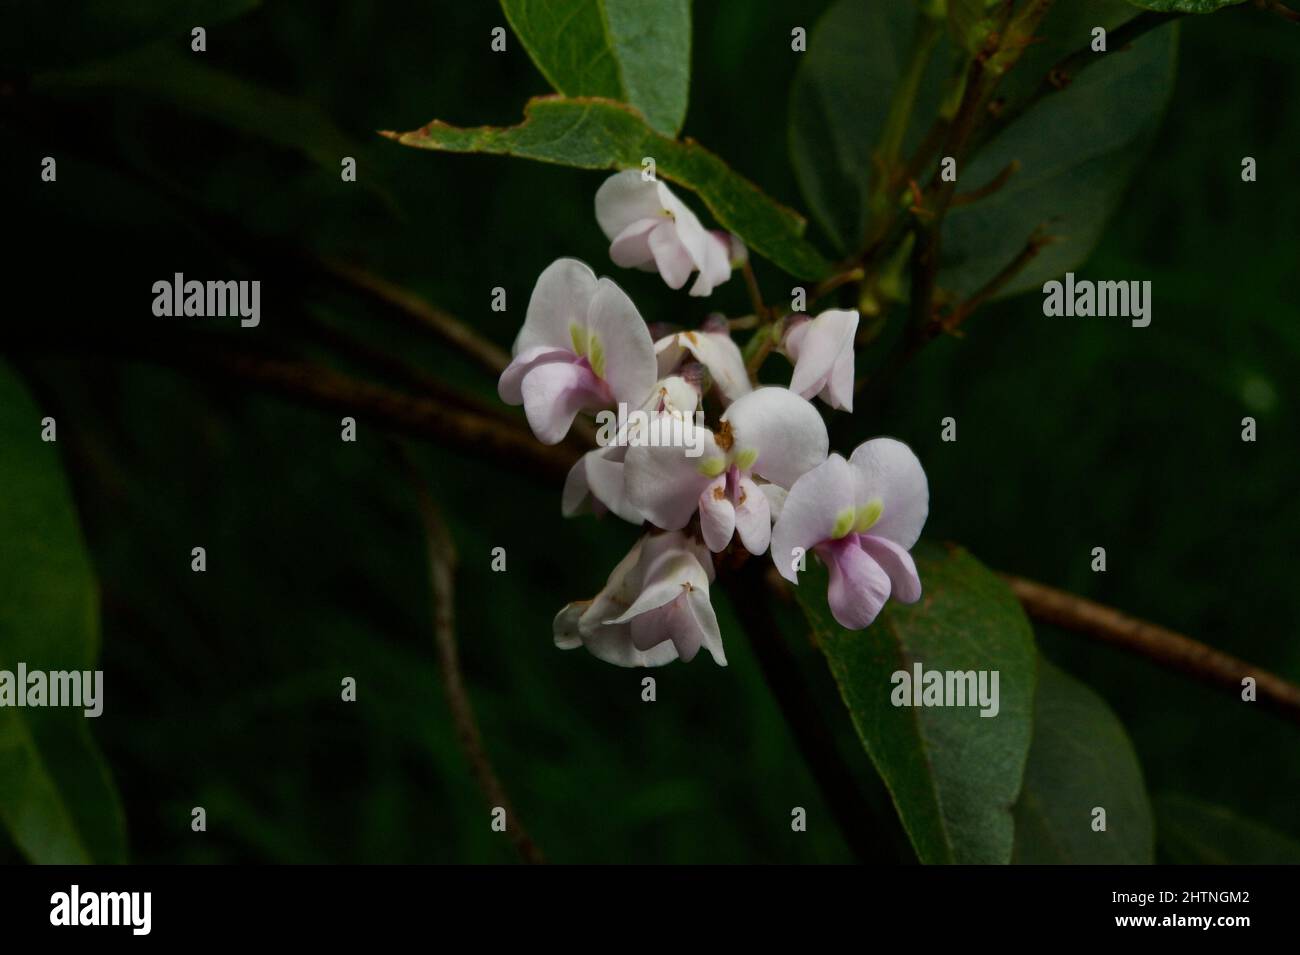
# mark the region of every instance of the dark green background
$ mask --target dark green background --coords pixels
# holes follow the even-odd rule
[[[377,430],[362,417],[359,443],[340,443],[337,418],[128,358],[161,345],[149,286],[175,272],[263,280],[263,326],[222,331],[242,347],[303,348],[300,313],[341,326],[491,399],[495,386],[462,358],[392,324],[351,297],[298,294],[279,269],[211,228],[214,213],[286,245],[335,254],[416,289],[504,346],[514,337],[535,276],[558,255],[574,255],[617,277],[649,320],[695,324],[709,309],[748,310],[739,279],[705,302],[669,292],[658,277],[614,269],[591,208],[602,174],[495,158],[418,153],[377,138],[375,129],[411,129],[435,117],[459,124],[512,123],[545,83],[512,35],[507,54],[489,51],[489,30],[506,22],[494,3],[385,4],[280,0],[208,30],[208,53],[191,55],[184,27],[113,76],[43,74],[43,67],[81,68],[78,30],[56,30],[23,50],[22,69],[6,74],[0,148],[11,274],[4,347],[59,424],[60,442],[102,592],[106,714],[92,724],[123,797],[134,862],[509,861],[454,739],[433,660],[423,544],[412,497]],[[1239,9],[1183,23],[1179,75],[1169,114],[1084,276],[1153,280],[1153,324],[1043,318],[1037,294],[980,311],[963,341],[942,340],[917,360],[885,407],[855,416],[855,435],[892,434],[912,444],[926,467],[933,497],[927,536],[958,541],[987,564],[1096,597],[1300,681],[1294,553],[1300,514],[1295,491],[1300,201],[1296,187],[1298,30]],[[490,750],[526,824],[554,861],[845,861],[850,859],[721,594],[716,597],[731,667],[721,671],[704,659],[658,671],[658,703],[640,702],[641,674],[552,648],[550,619],[566,600],[592,595],[636,535],[618,521],[562,520],[557,487],[428,446],[418,452],[460,550],[459,633],[465,671]],[[1131,732],[1152,793],[1178,792],[1224,805],[1300,839],[1297,727],[1082,637],[1036,628],[1045,653],[1103,694]],[[781,201],[802,207],[785,150],[791,26],[811,27],[825,3],[696,2],[692,98],[685,129]],[[827,679],[817,683],[849,757],[867,768]],[[54,358],[28,341],[34,335],[72,345],[94,334],[91,356]],[[340,183],[338,156],[357,157],[360,183]],[[758,262],[759,277],[775,298],[789,280]],[[58,184],[38,182],[40,156],[58,156]],[[208,573],[189,572],[190,547],[208,548]],[[809,832],[789,831],[793,805],[809,808]],[[958,419],[958,442],[939,442],[940,418]],[[1240,182],[1242,156],[1259,160],[1259,182]],[[342,677],[358,679],[359,702],[339,702]],[[1259,419],[1258,443],[1239,440],[1245,414]],[[1109,571],[1089,571],[1092,547],[1107,547]],[[208,833],[190,832],[190,809],[207,808]],[[491,288],[507,288],[509,312],[490,311]],[[508,572],[490,572],[494,546],[508,548]]]

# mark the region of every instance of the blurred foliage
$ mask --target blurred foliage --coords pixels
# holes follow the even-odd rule
[[[263,280],[263,325],[199,333],[270,348],[301,348],[312,320],[346,329],[492,401],[496,389],[465,361],[340,295],[305,298],[254,248],[213,227],[213,214],[280,245],[335,255],[409,286],[507,346],[537,274],[558,255],[576,255],[619,280],[649,320],[696,324],[707,310],[748,311],[739,279],[704,303],[667,291],[657,276],[614,269],[592,211],[601,172],[404,149],[373,134],[441,118],[458,125],[517,123],[523,101],[549,89],[512,33],[507,53],[490,51],[490,30],[506,22],[496,4],[369,4],[354,0],[279,0],[208,28],[207,54],[190,54],[188,28],[170,29],[130,67],[80,62],[56,35],[4,64],[0,141],[15,282],[3,339],[43,413],[58,417],[60,449],[101,593],[105,715],[89,723],[122,796],[133,862],[509,861],[453,736],[433,662],[424,554],[411,494],[379,433],[363,418],[358,444],[340,443],[337,418],[127,358],[167,344],[149,309],[151,283],[173,273]],[[1300,596],[1286,572],[1300,519],[1295,483],[1299,193],[1289,187],[1300,111],[1293,31],[1244,9],[1183,24],[1178,78],[1163,122],[1082,275],[1154,281],[1154,320],[1147,330],[1104,319],[1044,320],[1037,294],[1004,301],[971,319],[965,338],[931,345],[883,407],[858,409],[851,430],[905,439],[925,463],[933,496],[927,537],[959,541],[988,566],[1036,577],[1148,617],[1298,680]],[[552,648],[549,621],[565,600],[594,594],[636,533],[615,521],[561,520],[557,490],[429,446],[417,451],[461,553],[459,631],[466,676],[498,769],[531,832],[554,861],[846,861],[850,858],[724,600],[717,600],[730,668],[699,662],[657,671],[658,702],[640,702],[641,675]],[[1128,728],[1150,790],[1181,792],[1298,840],[1296,727],[1125,654],[1039,627],[1039,647],[1098,692]],[[789,30],[812,25],[828,4],[700,0],[693,14],[691,100],[683,127],[777,200],[802,209],[782,131],[796,66]],[[98,342],[90,360],[45,357],[26,346],[31,335]],[[844,753],[854,754],[853,729],[825,676],[820,686]],[[341,184],[335,151],[358,158],[359,183]],[[758,279],[780,296],[791,280],[757,260]],[[38,181],[44,155],[58,156],[58,184]],[[1259,443],[1239,441],[1244,414],[1259,418]],[[808,808],[808,833],[790,832],[790,807]],[[1089,571],[1090,549],[1107,547],[1109,572]],[[1240,159],[1258,159],[1259,183],[1240,182]],[[190,573],[189,551],[207,547],[208,573]],[[190,832],[190,807],[207,808],[208,832]],[[957,417],[958,442],[940,442],[939,420]],[[493,546],[508,548],[508,572],[490,572]],[[342,677],[357,678],[358,702],[340,702]],[[507,289],[509,312],[489,310],[492,287]],[[125,50],[143,37],[103,42],[97,53]],[[867,371],[889,342],[859,360]],[[103,69],[131,82],[93,79]]]

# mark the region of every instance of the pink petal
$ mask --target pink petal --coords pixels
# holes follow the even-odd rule
[[[725,233],[707,232],[705,239],[705,251],[704,260],[699,263],[699,275],[688,293],[692,296],[699,297],[708,296],[716,287],[729,279],[731,274],[728,242]]]
[[[572,350],[542,345],[525,350],[517,354],[501,375],[498,382],[498,394],[506,404],[518,406],[524,402],[521,389],[523,379],[529,371],[541,364],[556,362],[573,363],[576,358]]]
[[[826,459],[829,443],[825,425],[819,413],[810,403],[787,389],[776,387],[760,387],[735,401],[721,417],[731,423],[734,437],[733,457],[751,451],[758,452],[750,470],[787,489],[802,475]]]
[[[705,544],[714,553],[723,551],[730,542],[737,522],[737,511],[726,495],[726,476],[720,476],[709,484],[700,495],[699,502],[700,525]]]
[[[856,310],[828,310],[809,322],[798,324],[787,337],[786,350],[795,360],[795,367],[789,389],[809,399],[826,389],[837,369],[843,366],[843,357],[847,352],[849,381],[848,400],[850,407],[852,399],[853,347],[859,316]],[[838,396],[843,382],[836,382]]]
[[[739,499],[735,508],[735,516],[736,530],[743,544],[750,553],[759,555],[767,551],[772,531],[771,516],[768,499],[756,483],[749,478],[742,478],[739,483]]]
[[[674,223],[670,220],[664,220],[650,232],[648,241],[657,267],[665,282],[671,289],[678,289],[682,287],[695,267],[694,261],[679,237]]]
[[[693,331],[680,333],[676,337],[678,344],[686,349],[696,360],[705,365],[724,397],[729,401],[733,401],[750,392],[752,388],[740,349],[727,333]]]
[[[578,412],[584,409],[595,409],[605,404],[600,381],[588,367],[579,363],[545,363],[532,368],[523,378],[521,389],[527,419],[534,433],[543,444],[556,444],[564,438]]]
[[[921,596],[921,584],[915,563],[909,552],[892,541],[882,537],[860,534],[859,543],[866,553],[880,565],[890,578],[892,598],[908,605],[917,602]]]
[[[772,558],[780,574],[793,583],[798,583],[796,547],[805,557],[816,545],[829,540],[839,515],[854,505],[853,471],[847,461],[837,453],[832,453],[827,460],[795,481],[785,499],[780,516],[772,530],[771,545]]]
[[[682,425],[686,445],[702,442],[704,452],[698,457],[687,457],[686,447],[660,446],[630,447],[626,459],[625,484],[629,501],[652,523],[664,529],[675,530],[685,526],[696,509],[700,495],[721,470],[723,457],[714,440],[711,432],[691,421],[684,421]],[[700,468],[704,462],[718,462],[712,474],[703,473]]]
[[[841,626],[851,630],[863,629],[872,623],[883,607],[890,594],[891,584],[889,576],[859,545],[855,534],[839,540],[819,545],[816,552],[827,565],[829,572],[828,602],[833,616]]]
[[[872,536],[887,538],[909,551],[919,537],[928,514],[928,484],[921,464],[909,447],[901,442],[888,438],[877,438],[863,443],[852,454],[849,461],[855,472],[855,494],[860,505],[879,498],[884,508],[877,523],[866,529]]]
[[[626,268],[642,266],[653,261],[653,255],[649,243],[649,232],[665,220],[661,218],[646,218],[634,221],[615,236],[610,247],[610,257],[615,264]]]

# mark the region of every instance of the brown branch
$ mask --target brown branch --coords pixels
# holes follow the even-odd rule
[[[1140,36],[1184,15],[1179,13],[1159,13],[1147,11],[1131,19],[1108,34],[1108,54],[1099,54],[1086,45],[1058,62],[1052,67],[1029,96],[1010,106],[1004,106],[995,113],[974,138],[971,148],[978,149],[1044,99],[1067,88],[1083,70],[1115,53],[1123,51]]]
[[[214,373],[247,381],[291,399],[370,420],[388,430],[434,441],[516,471],[526,469],[560,482],[583,451],[573,443],[544,446],[522,425],[511,426],[499,420],[393,390],[310,363],[214,352],[171,355],[204,373]]]
[[[976,202],[994,194],[1004,187],[1014,174],[1018,172],[1021,167],[1020,160],[1011,160],[994,178],[984,185],[968,192],[955,194],[950,203],[950,207],[958,207]]]
[[[480,336],[463,323],[448,313],[432,305],[407,289],[362,269],[334,260],[321,259],[319,265],[325,272],[345,285],[386,306],[420,326],[432,330],[445,341],[465,353],[493,375],[499,375],[509,363],[510,357],[506,351]]]
[[[1057,241],[1059,237],[1047,235],[1039,229],[1033,233],[1017,256],[964,302],[959,303],[938,325],[935,334],[939,332],[953,333],[975,310],[998,294],[1035,259],[1043,247]]]
[[[1300,688],[1268,671],[1238,659],[1169,629],[1125,614],[1118,610],[1028,579],[1004,574],[1005,579],[1030,616],[1061,628],[1093,636],[1102,642],[1139,654],[1162,666],[1235,693],[1241,693],[1243,678],[1250,677],[1255,680],[1259,701],[1292,721],[1300,722]]]
[[[435,504],[413,464],[401,453],[401,458],[414,487],[426,534],[430,579],[433,598],[433,629],[440,670],[457,737],[490,807],[504,809],[506,817],[506,830],[523,860],[531,864],[544,863],[542,853],[523,825],[487,753],[477,719],[462,676],[455,633],[454,607],[456,554],[452,540]]]

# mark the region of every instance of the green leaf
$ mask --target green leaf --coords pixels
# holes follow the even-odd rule
[[[93,573],[83,546],[74,509],[54,444],[41,442],[41,414],[9,368],[0,363],[0,497],[5,503],[0,509],[0,669],[15,672],[20,661],[32,670],[93,670],[98,653],[98,599]],[[83,708],[4,708],[0,708],[0,819],[18,848],[35,863],[125,862],[125,824],[118,797],[91,736]]]
[[[592,96],[620,100],[639,110],[652,128],[671,137],[679,132],[685,116],[689,94],[691,29],[689,0],[661,0],[650,5],[642,0],[574,0],[560,5],[551,0],[500,0],[505,14],[536,65],[556,91],[568,97]]]
[[[1025,270],[999,293],[1006,296],[1030,288],[1082,264],[1120,200],[1127,181],[1157,125],[1173,85],[1176,43],[1174,26],[1142,35],[1129,49],[1096,55],[1106,58],[1078,74],[1067,89],[1048,95],[957,169],[961,192],[986,186],[1015,159],[1021,167],[1000,190],[985,199],[949,210],[943,233],[940,286],[959,295],[971,294],[1010,263],[1039,226],[1060,239],[1042,249]],[[905,0],[839,0],[816,25],[792,92],[790,143],[795,172],[815,218],[834,236],[842,252],[859,249],[868,225],[872,157],[921,15]],[[1116,28],[1135,14],[1123,0],[1060,0],[1038,30],[1045,40],[1031,46],[998,90],[1011,105],[1030,94],[1058,61],[1089,44],[1094,26]],[[932,123],[951,73],[949,45],[941,45],[931,58],[904,143],[904,155],[910,155]]]
[[[1159,847],[1163,857],[1174,864],[1290,864],[1300,864],[1300,842],[1259,823],[1236,814],[1233,810],[1182,794],[1163,793],[1154,798]]]
[[[179,48],[189,52],[192,29],[198,25],[210,30],[215,25],[242,15],[258,6],[257,0],[78,0],[74,16],[64,4],[26,0],[0,0],[0,66],[25,72],[64,67],[169,37]]]
[[[1028,290],[1083,264],[1121,200],[1128,181],[1154,135],[1174,84],[1178,27],[1169,25],[1138,38],[1129,49],[1096,55],[1106,58],[1078,74],[1066,89],[1050,94],[987,144],[958,173],[963,192],[992,182],[1013,160],[1021,166],[999,191],[981,201],[951,209],[945,221],[939,286],[963,296],[975,291],[1015,258],[1038,227],[1060,240],[1045,247],[999,295],[1004,296]],[[1114,29],[1133,16],[1133,10],[1118,0],[1066,0],[1054,6],[1039,31],[1047,40],[1029,49],[1004,88],[1010,103],[1027,94],[1056,63],[1089,43],[1093,26]]]
[[[828,662],[868,754],[884,780],[920,860],[926,863],[1007,863],[1011,857],[1013,838],[1012,808],[1019,790],[1030,743],[1035,654],[1032,630],[1016,598],[998,577],[961,549],[922,544],[913,551],[925,594],[912,606],[890,602],[873,625],[864,631],[845,631],[832,618],[826,600],[827,573],[819,563],[810,561],[796,592],[815,637]],[[984,718],[978,706],[895,706],[891,699],[904,688],[891,678],[899,671],[912,675],[914,663],[929,671],[994,671],[998,673],[998,715]]]
[[[1148,10],[1163,12],[1198,14],[1210,13],[1225,7],[1242,3],[1247,0],[1128,0],[1129,4]]]
[[[896,86],[901,79],[923,16],[909,0],[839,0],[816,22],[792,86],[788,135],[791,158],[798,182],[813,215],[842,253],[855,252],[862,246],[869,215],[868,200],[874,153],[879,144]],[[934,116],[938,108],[948,54],[946,38],[931,57],[912,116]],[[904,155],[912,153],[920,139],[915,120],[903,142]]]
[[[588,169],[640,168],[643,157],[654,157],[657,173],[696,192],[721,226],[739,235],[749,247],[798,278],[814,280],[824,277],[830,268],[826,259],[802,236],[806,224],[800,216],[776,202],[730,168],[721,158],[691,140],[677,141],[658,134],[646,126],[641,116],[624,104],[601,98],[568,99],[554,95],[531,99],[526,106],[524,122],[512,127],[455,127],[436,120],[421,129],[405,133],[382,133],[407,146],[452,152],[501,154]]]
[[[1078,863],[1147,864],[1153,862],[1153,830],[1150,807],[1139,762],[1123,726],[1107,704],[1090,689],[1040,657],[1034,724],[1034,735],[1021,793],[1015,808],[1016,828],[1014,862],[1020,864]],[[1098,806],[1105,810],[1106,831],[1093,831],[1093,810]]]

